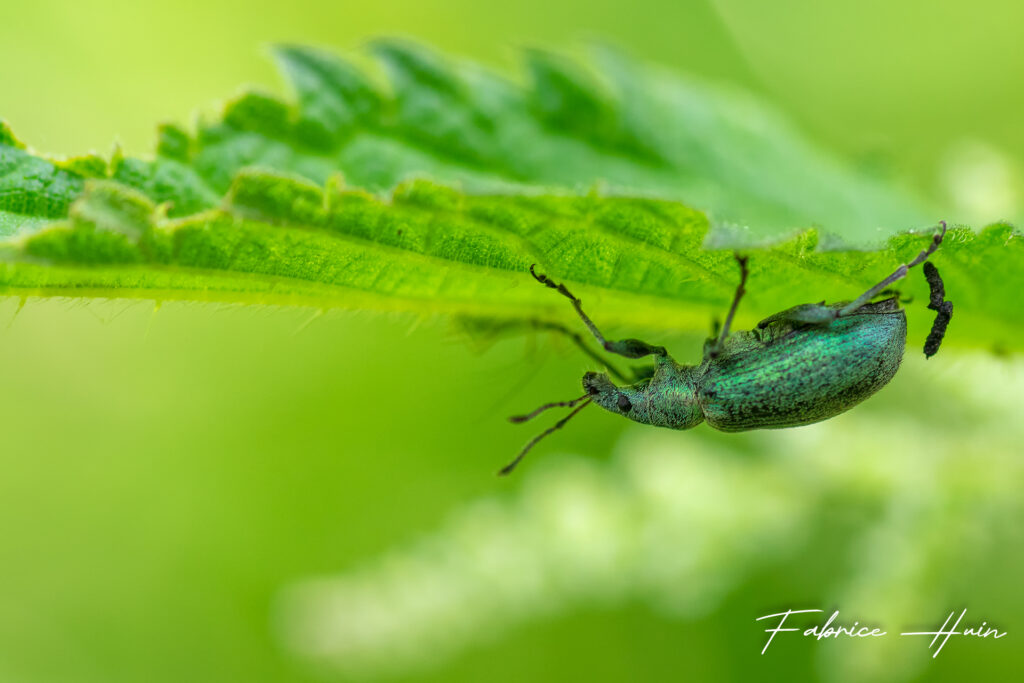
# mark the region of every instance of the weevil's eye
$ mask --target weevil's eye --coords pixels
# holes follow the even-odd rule
[[[617,405],[619,409],[623,412],[629,412],[633,406],[630,401],[624,394],[619,394],[617,401]]]

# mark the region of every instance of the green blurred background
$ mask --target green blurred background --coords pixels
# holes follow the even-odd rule
[[[485,351],[475,350],[440,320],[343,312],[312,319],[310,311],[132,303],[5,300],[0,306],[0,405],[4,438],[0,463],[0,681],[298,681],[339,678],[455,681],[590,680],[950,680],[987,675],[999,681],[1024,664],[1017,640],[1024,624],[1020,443],[1024,371],[1018,359],[942,354],[927,365],[909,352],[906,367],[877,398],[833,422],[785,433],[721,436],[707,429],[654,435],[603,414],[585,414],[507,482],[491,475],[528,437],[503,416],[574,393],[587,362],[547,336],[503,340]],[[516,49],[534,44],[577,51],[592,38],[610,40],[642,58],[760,92],[825,144],[981,221],[1020,217],[1024,56],[1018,45],[1024,7],[1016,3],[834,2],[524,2],[501,5],[473,2],[116,2],[39,2],[6,4],[0,29],[0,113],[24,141],[44,152],[75,154],[120,143],[131,154],[149,150],[158,120],[183,121],[248,84],[281,89],[264,47],[279,41],[314,43],[348,51],[379,35],[405,35],[517,74]],[[1001,641],[951,642],[933,662],[923,641],[893,638],[881,643],[778,640],[766,656],[756,615],[815,606],[897,631],[937,625],[959,607],[1010,632]],[[362,635],[327,668],[308,656],[301,613],[287,597],[314,576],[330,576],[365,597],[342,625]],[[503,583],[481,557],[492,538],[507,539],[509,571],[538,571],[539,585]],[[681,509],[641,483],[679,474]],[[596,579],[586,559],[613,541],[615,561]],[[700,339],[680,335],[673,348],[681,359],[696,357]],[[403,588],[449,596],[425,605],[394,595]],[[650,536],[645,552],[623,558],[621,540]],[[553,557],[547,539],[568,523],[562,558]]]

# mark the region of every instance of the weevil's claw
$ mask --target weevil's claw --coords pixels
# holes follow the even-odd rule
[[[747,255],[734,252],[734,257],[740,268],[740,289],[743,289],[747,278],[749,274],[748,264],[749,258]]]
[[[578,308],[580,302],[568,289],[563,283],[557,283],[544,274],[538,274],[535,269],[536,264],[532,264],[529,269],[531,274],[535,280],[549,288],[553,289],[572,301],[577,307],[578,312],[583,315]]]
[[[533,278],[542,284],[548,287],[557,289],[557,285],[552,281],[544,274],[538,274],[535,269],[537,264],[530,264],[529,270]]]
[[[942,242],[948,229],[946,220],[939,220],[940,231],[933,236],[933,245],[929,251],[934,252]]]

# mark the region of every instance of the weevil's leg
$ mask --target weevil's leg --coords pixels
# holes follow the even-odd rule
[[[534,320],[532,323],[535,328],[545,330],[557,332],[564,334],[585,354],[596,362],[596,363],[605,367],[620,380],[624,382],[630,382],[631,378],[627,376],[586,344],[583,338],[579,333],[573,332],[564,326],[560,324]]]
[[[711,326],[711,332],[708,339],[712,341],[718,339],[721,329],[721,321],[716,317],[712,319]]]
[[[911,294],[904,296],[900,290],[896,288],[888,288],[875,295],[881,298],[892,297],[897,299],[900,303],[905,304],[913,303],[913,295]]]
[[[705,358],[709,357],[709,354],[716,348],[721,328],[721,321],[716,317],[712,319],[710,335],[705,340],[703,346],[703,354]]]
[[[941,230],[935,234],[929,247],[919,253],[917,257],[909,263],[902,265],[888,277],[870,289],[855,300],[838,311],[837,317],[849,315],[874,298],[877,294],[885,289],[891,284],[901,279],[907,275],[909,269],[927,260],[938,248],[947,230],[946,221],[940,221]]]
[[[773,315],[760,321],[756,327],[762,330],[768,327],[773,323],[780,322],[823,325],[831,322],[837,318],[837,311],[833,308],[825,305],[824,301],[817,304],[805,304],[796,306]]]
[[[628,358],[635,359],[653,355],[668,357],[667,350],[663,347],[654,346],[642,341],[634,339],[629,339],[614,341],[607,340],[582,309],[580,300],[573,295],[563,284],[556,283],[545,275],[536,273],[535,264],[530,266],[530,272],[535,279],[542,284],[557,291],[571,301],[576,311],[586,326],[605,350]]]
[[[652,365],[650,366],[641,366],[639,367],[635,366],[631,368],[634,374],[633,381],[637,383],[646,379],[651,379],[654,375],[656,371],[657,367]]]
[[[953,303],[945,300],[944,284],[937,268],[930,262],[926,262],[923,267],[925,276],[930,288],[930,301],[928,308],[937,312],[935,320],[924,347],[924,354],[929,358],[937,352],[943,339],[953,311]]]
[[[747,257],[735,253],[735,258],[740,268],[740,281],[735,293],[730,309],[716,341],[706,349],[706,355],[713,358],[720,353],[724,345],[725,340],[729,333],[731,325],[741,299],[746,292],[745,287],[748,275]]]

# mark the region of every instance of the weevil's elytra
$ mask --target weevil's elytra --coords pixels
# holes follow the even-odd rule
[[[850,316],[839,318],[827,325],[805,325],[778,331],[776,340],[768,344],[746,341],[750,351],[732,353],[712,363],[705,362],[697,397],[704,419],[714,428],[724,431],[800,426],[827,419],[847,410],[888,383],[897,371],[903,354],[907,331],[905,313],[897,307],[895,299],[887,299],[874,305],[868,304]]]
[[[653,368],[630,376],[607,364],[608,371],[624,384],[617,386],[606,372],[587,372],[582,379],[585,395],[571,401],[546,404],[529,414],[510,418],[515,422],[524,422],[553,407],[573,407],[572,412],[535,438],[499,474],[509,474],[537,442],[559,429],[590,402],[636,422],[675,429],[688,429],[704,422],[721,431],[732,432],[755,429],[795,427],[825,420],[852,408],[887,384],[899,369],[907,336],[906,318],[896,296],[873,302],[913,267],[922,263],[931,292],[929,308],[938,312],[924,349],[928,358],[938,350],[952,315],[953,303],[946,301],[943,283],[936,267],[926,260],[937,250],[947,230],[944,220],[928,248],[852,302],[803,304],[763,319],[754,330],[730,333],[731,322],[744,293],[748,274],[747,258],[736,255],[740,270],[739,285],[720,333],[706,342],[703,361],[697,365],[679,365],[664,348],[633,339],[608,341],[582,309],[582,303],[564,286],[529,268],[536,281],[568,298],[585,325],[605,351],[632,359],[654,356]],[[598,357],[578,335],[556,325],[540,326],[565,332],[591,357]]]

